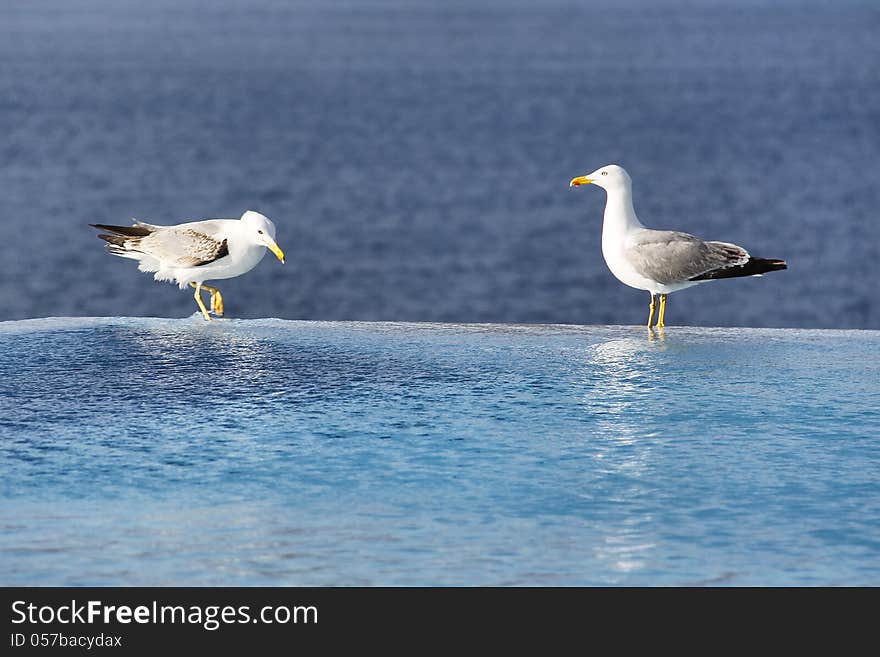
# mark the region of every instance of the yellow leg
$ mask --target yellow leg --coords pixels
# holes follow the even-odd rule
[[[211,299],[210,312],[218,316],[223,316],[224,312],[224,307],[222,295],[218,289],[207,285],[201,284],[200,287],[211,294]],[[197,287],[197,283],[191,283],[192,287]]]
[[[665,320],[665,310],[667,298],[667,294],[660,294],[660,304],[658,320],[657,325],[656,323],[657,328],[663,328],[665,325],[664,318]]]
[[[223,299],[219,289],[215,289],[215,293],[212,293],[211,302],[212,308],[216,315],[220,317],[224,316],[224,308]]]
[[[192,283],[195,289],[194,297],[206,320],[211,321],[211,318],[202,300],[200,295],[202,284],[200,283]]]
[[[223,316],[224,312],[224,308],[223,299],[219,289],[206,285],[202,285],[203,289],[209,291],[211,295],[211,302],[210,311],[218,316]]]
[[[655,309],[655,300],[654,295],[655,294],[651,293],[651,300],[649,308],[650,312],[649,311],[649,316],[647,326],[650,329],[652,325]]]

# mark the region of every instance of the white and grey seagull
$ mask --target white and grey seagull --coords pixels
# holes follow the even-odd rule
[[[600,168],[589,174],[571,179],[570,186],[593,184],[605,189],[607,194],[602,233],[602,253],[608,267],[617,279],[630,287],[648,291],[651,296],[648,328],[652,327],[655,310],[655,297],[659,296],[659,311],[656,328],[665,327],[665,309],[667,294],[712,280],[746,276],[758,276],[770,271],[787,269],[785,260],[752,257],[744,248],[731,243],[703,240],[683,232],[648,229],[640,222],[633,207],[631,178],[622,167],[612,164]]]
[[[177,282],[182,290],[189,285],[195,288],[194,298],[206,320],[212,319],[201,297],[201,290],[205,288],[211,295],[210,312],[217,316],[224,315],[223,297],[217,288],[205,285],[205,281],[233,278],[249,271],[259,263],[268,249],[284,264],[284,254],[275,241],[275,226],[266,216],[253,211],[247,211],[238,219],[215,219],[164,226],[149,224],[135,220],[133,226],[120,226],[97,224],[89,225],[105,232],[97,236],[108,243],[108,250],[111,254],[139,261],[139,271],[153,272],[155,281]]]

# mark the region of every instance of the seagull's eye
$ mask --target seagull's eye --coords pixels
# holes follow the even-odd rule
[[[603,176],[607,176],[608,174],[608,172],[606,171],[602,171],[601,174]]]
[[[262,230],[258,230],[257,232],[262,235],[263,233],[263,231]]]

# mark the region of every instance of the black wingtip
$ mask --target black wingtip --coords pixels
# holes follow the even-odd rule
[[[115,234],[130,237],[145,237],[151,234],[154,231],[141,225],[133,226],[120,226],[100,224],[90,224],[88,225],[99,230],[108,231]]]
[[[767,272],[773,271],[784,270],[788,268],[787,262],[779,259],[772,259],[756,258],[752,257],[745,264],[713,270],[692,278],[688,280],[694,281],[762,275]]]

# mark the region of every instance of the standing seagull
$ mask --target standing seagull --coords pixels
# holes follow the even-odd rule
[[[754,258],[740,246],[729,243],[703,240],[683,232],[654,230],[646,228],[638,219],[633,207],[631,178],[621,166],[611,164],[600,168],[592,173],[572,179],[569,186],[594,184],[605,189],[607,195],[602,234],[602,252],[607,265],[616,278],[630,287],[648,291],[651,296],[648,328],[651,328],[655,309],[655,295],[659,295],[660,303],[657,328],[663,328],[667,295],[672,292],[687,288],[710,280],[746,276],[758,276],[770,271],[787,269],[785,260]]]
[[[212,319],[201,298],[202,288],[211,293],[210,312],[221,317],[224,312],[222,295],[218,289],[204,284],[206,280],[226,279],[236,277],[249,271],[259,263],[268,248],[283,264],[285,259],[282,251],[275,242],[275,226],[266,216],[253,211],[246,211],[240,219],[214,219],[167,226],[152,225],[135,220],[133,226],[91,225],[110,234],[98,234],[99,238],[108,242],[108,250],[111,254],[140,261],[138,269],[143,272],[155,272],[154,277],[157,281],[176,281],[182,290],[189,285],[195,288],[194,297],[206,320]]]

